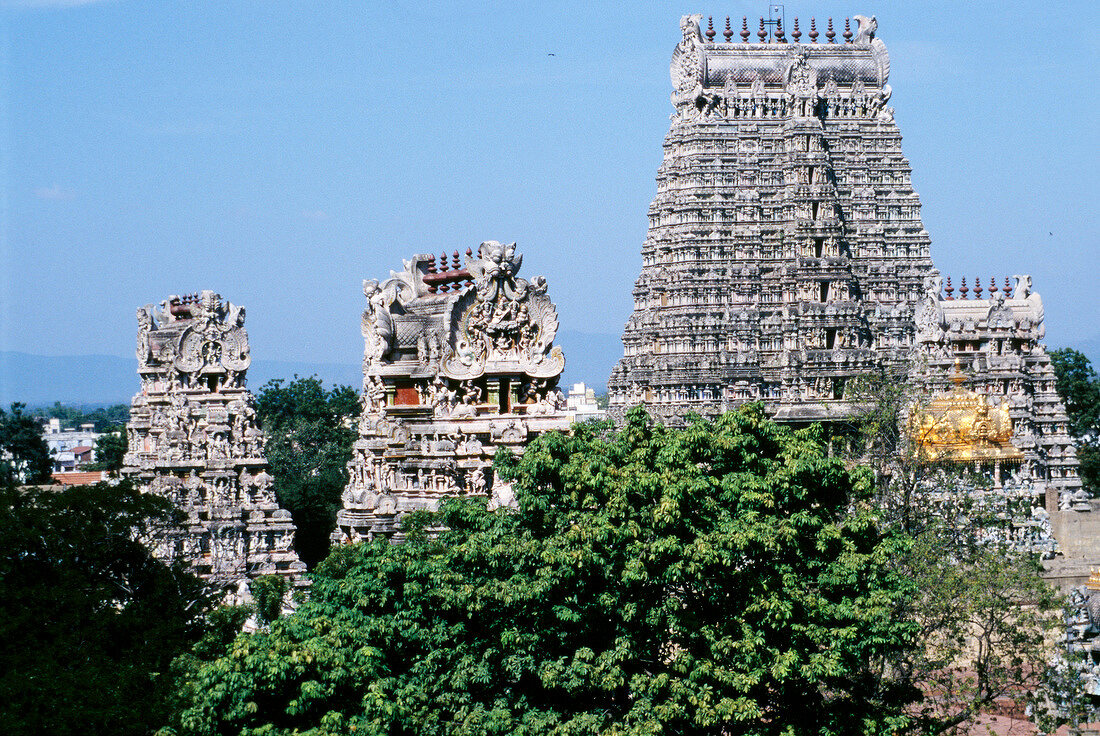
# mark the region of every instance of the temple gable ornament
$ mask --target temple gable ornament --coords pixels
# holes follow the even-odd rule
[[[415,255],[385,281],[365,280],[364,293],[368,303],[361,320],[364,339],[364,377],[359,428],[333,541],[348,542],[379,535],[400,539],[402,516],[417,509],[435,509],[444,497],[465,494],[487,497],[492,505],[507,505],[513,496],[507,485],[492,473],[492,459],[499,446],[521,453],[529,440],[547,431],[567,429],[573,418],[557,385],[565,361],[563,352],[553,343],[558,327],[557,314],[542,276],[528,280],[519,276],[523,260],[514,243],[487,241],[465,254]]]

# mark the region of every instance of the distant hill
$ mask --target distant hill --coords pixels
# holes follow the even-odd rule
[[[32,406],[48,405],[58,401],[67,404],[105,405],[129,402],[138,388],[136,359],[107,355],[59,356],[41,356],[18,352],[0,351],[0,406],[6,406],[16,400]],[[255,360],[248,373],[248,387],[255,391],[270,379],[317,375],[326,383],[348,384],[358,389],[362,382],[361,368],[357,365],[347,364]]]
[[[41,356],[18,352],[0,351],[0,407],[18,400],[32,406],[48,405],[58,401],[67,404],[97,406],[129,402],[137,389],[136,361],[132,358],[107,355],[61,356]],[[623,355],[620,335],[561,331],[556,340],[566,354],[566,367],[561,382],[566,391],[572,383],[583,382],[600,393],[605,392],[609,375],[616,362]],[[248,385],[254,392],[270,379],[317,375],[327,384],[347,384],[359,389],[362,382],[361,365],[355,364],[255,360],[248,373]],[[1095,367],[1100,371],[1100,339],[1093,339],[1071,346],[1088,356]]]
[[[138,388],[136,359],[110,355],[44,356],[12,351],[0,351],[0,407],[18,401],[34,406],[50,405],[57,401],[67,404],[97,406],[129,402]],[[621,342],[617,335],[562,332],[557,341],[566,353],[567,364],[562,383],[567,387],[574,382],[585,382],[599,392],[606,391],[606,381],[615,362],[622,355]],[[348,384],[358,389],[362,382],[361,365],[355,364],[255,360],[248,372],[248,386],[255,392],[270,379],[317,375],[327,384]]]

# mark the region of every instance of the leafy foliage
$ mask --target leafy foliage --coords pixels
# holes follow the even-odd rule
[[[82,407],[77,407],[66,405],[56,401],[52,406],[36,408],[32,411],[38,416],[60,419],[62,426],[76,428],[83,424],[94,424],[96,432],[106,432],[124,426],[129,419],[130,407],[125,404],[118,404],[86,410]]]
[[[1051,654],[1049,643],[1059,620],[1061,600],[1041,577],[1038,556],[1014,539],[1012,521],[1030,518],[1030,497],[1015,498],[994,489],[992,479],[948,463],[922,463],[913,437],[909,436],[907,416],[927,405],[931,398],[901,376],[879,375],[861,376],[853,394],[865,411],[857,424],[862,438],[854,456],[873,470],[876,480],[875,506],[881,511],[883,523],[912,541],[890,563],[896,572],[914,581],[914,594],[906,599],[899,614],[919,628],[918,646],[904,653],[895,663],[897,678],[924,695],[909,710],[911,731],[925,735],[968,730],[980,715],[1006,699],[1022,705],[1039,688]]]
[[[261,388],[257,400],[257,410],[266,435],[265,453],[270,464],[280,504],[289,510],[297,527],[295,546],[300,558],[311,568],[324,558],[328,550],[342,491],[347,481],[346,465],[351,458],[351,447],[357,436],[354,421],[359,415],[358,395],[350,386],[337,386],[327,391],[318,377],[302,378],[296,377],[286,385],[282,379],[271,380]]]
[[[250,590],[255,604],[257,617],[261,623],[269,623],[278,618],[282,610],[283,599],[287,591],[287,579],[281,575],[263,575],[251,581]]]
[[[818,432],[784,430],[766,419],[758,405],[677,431],[655,426],[637,409],[617,434],[597,425],[578,425],[572,435],[548,434],[533,442],[519,461],[498,456],[498,470],[514,483],[519,509],[488,512],[483,499],[452,499],[439,514],[410,516],[408,542],[394,546],[383,540],[337,548],[315,572],[311,598],[294,614],[234,643],[227,656],[203,668],[185,686],[191,700],[175,724],[185,734],[678,734],[879,734],[901,727],[913,692],[896,687],[887,665],[909,647],[914,627],[895,616],[911,587],[888,563],[905,549],[899,538],[881,533],[865,501],[871,485],[868,474],[827,456]],[[423,530],[445,527],[436,538]]]
[[[142,494],[125,483],[113,487],[103,484],[60,491],[0,489],[0,720],[5,734],[146,734],[165,721],[172,682],[166,673],[172,659],[188,648],[205,633],[204,617],[214,604],[200,580],[181,568],[169,566],[153,558],[144,543],[157,528],[175,517],[170,502],[153,494]]]
[[[35,417],[25,412],[25,405],[21,403],[12,403],[9,413],[0,408],[0,483],[6,484],[16,482],[31,484],[50,483],[52,467],[52,461],[47,443],[42,435],[42,427]]]
[[[917,733],[948,733],[960,726],[965,733],[973,720],[1002,701],[1011,701],[1020,707],[1044,686],[1043,677],[1052,654],[1051,642],[1061,621],[1062,599],[1042,578],[1038,556],[1015,543],[1010,522],[1020,511],[987,505],[991,480],[985,476],[941,471],[927,477],[909,500],[915,509],[909,514],[912,547],[893,563],[916,583],[916,595],[907,601],[906,617],[920,626],[919,646],[900,661],[901,676],[926,695],[912,711]]]
[[[1078,351],[1069,348],[1052,351],[1050,356],[1056,379],[1056,389],[1063,401],[1070,420],[1069,429],[1076,441],[1077,455],[1080,463],[1079,474],[1086,489],[1094,496],[1100,495],[1100,379],[1087,357]]]
[[[119,429],[101,435],[97,440],[95,450],[96,461],[89,468],[109,471],[112,475],[116,475],[123,465],[124,456],[127,451],[127,436],[125,430]]]

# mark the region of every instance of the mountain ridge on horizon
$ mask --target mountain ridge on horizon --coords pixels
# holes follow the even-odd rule
[[[64,404],[92,405],[128,404],[139,387],[136,359],[108,354],[64,355],[39,355],[17,351],[0,351],[0,406],[7,407],[13,402],[21,402],[32,407],[48,406],[58,401]],[[623,352],[619,335],[562,331],[556,341],[566,353],[566,367],[562,379],[563,391],[574,383],[582,382],[602,393],[612,368]],[[254,392],[271,379],[318,375],[326,385],[347,384],[358,389],[362,382],[362,367],[356,363],[320,362],[254,359],[248,373],[248,386]]]

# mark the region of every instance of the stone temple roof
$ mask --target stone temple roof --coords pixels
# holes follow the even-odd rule
[[[701,15],[685,16],[681,26],[685,40],[674,50],[671,72],[673,86],[679,88],[685,76],[701,81],[703,87],[720,88],[730,84],[750,86],[757,80],[770,87],[783,87],[787,81],[786,74],[793,56],[801,55],[816,73],[820,84],[825,85],[831,80],[842,86],[850,86],[857,81],[868,87],[884,88],[889,74],[889,58],[884,42],[874,37],[878,21],[855,15],[859,27],[850,42],[834,43],[824,38],[819,44],[815,39],[806,43],[790,43],[775,41],[769,43],[751,42],[731,39],[727,42],[707,41],[699,23]]]

